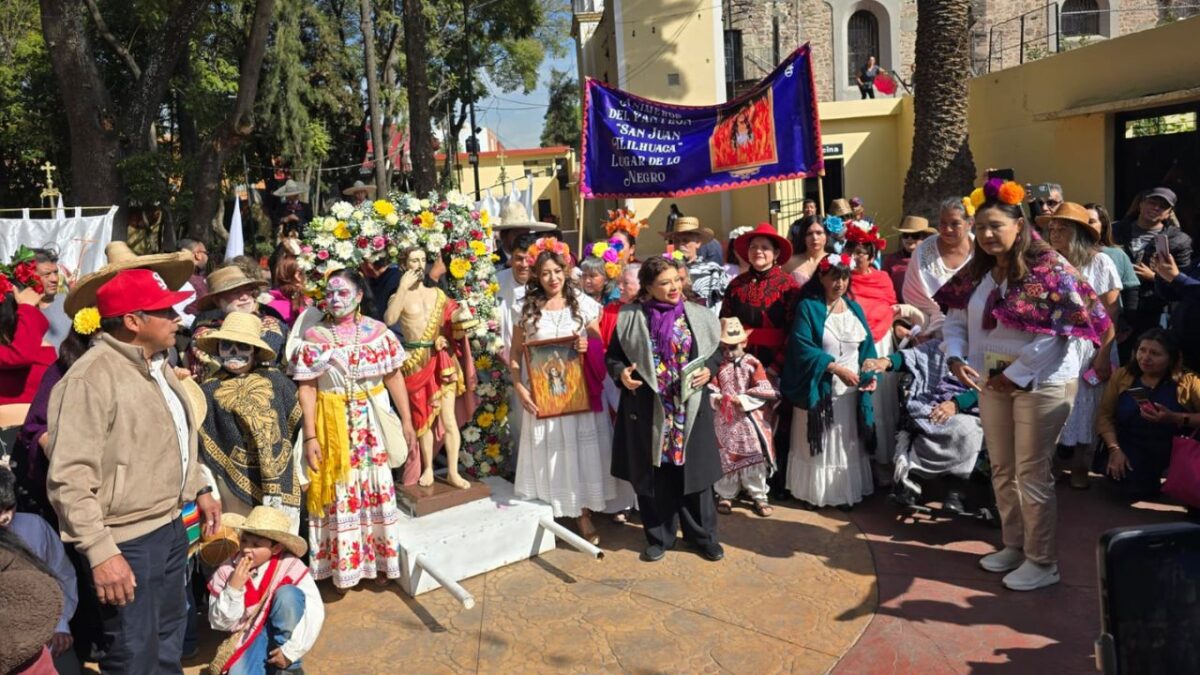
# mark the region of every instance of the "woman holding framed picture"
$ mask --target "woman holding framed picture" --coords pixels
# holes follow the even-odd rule
[[[682,262],[659,256],[646,261],[639,270],[640,291],[634,300],[622,308],[606,354],[608,373],[622,388],[614,437],[612,475],[631,483],[636,493],[647,542],[642,558],[649,563],[661,559],[674,544],[681,520],[685,539],[708,560],[717,561],[725,555],[716,537],[716,511],[712,486],[724,475],[713,428],[713,413],[706,386],[715,367],[720,334],[719,322],[713,312],[684,298],[681,276]]]
[[[577,517],[580,535],[595,545],[600,541],[591,520],[591,511],[605,511],[606,501],[616,497],[616,484],[608,470],[611,459],[611,428],[606,413],[591,408],[583,374],[582,354],[588,349],[587,333],[598,335],[597,323],[601,310],[600,305],[579,291],[569,272],[567,244],[551,238],[539,239],[525,251],[534,261],[523,302],[512,309],[513,334],[509,362],[514,388],[523,408],[514,488],[518,496],[546,501],[553,507],[554,517]]]

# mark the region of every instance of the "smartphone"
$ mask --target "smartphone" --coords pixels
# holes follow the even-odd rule
[[[1144,673],[1200,673],[1200,650],[1196,644],[1196,636],[1200,634],[1200,525],[1188,523],[1169,523],[1149,526],[1119,528],[1107,531],[1100,538],[1097,555],[1101,604],[1101,635],[1096,644],[1097,665],[1102,672],[1129,675]]]
[[[1159,234],[1155,236],[1155,247],[1156,255],[1160,257],[1166,257],[1169,253],[1169,243],[1167,235],[1163,234]]]
[[[1015,180],[1015,173],[1013,168],[1003,168],[1001,169],[988,169],[985,176],[989,179],[994,178],[998,178],[1002,180],[1012,181]]]
[[[1148,389],[1141,387],[1133,387],[1126,390],[1130,395],[1139,405],[1148,402],[1150,393]]]

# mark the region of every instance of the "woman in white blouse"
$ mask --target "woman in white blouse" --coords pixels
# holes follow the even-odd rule
[[[992,470],[992,482],[1001,518],[1004,549],[981,558],[981,566],[991,572],[1009,572],[1002,581],[1011,590],[1033,590],[1059,582],[1056,545],[1056,506],[1052,464],[1057,439],[1075,398],[1085,340],[1097,345],[1112,326],[1093,291],[1063,259],[1041,240],[1035,238],[1021,208],[1025,190],[1013,182],[990,181],[974,218],[975,250],[973,261],[940,289],[935,299],[948,309],[943,329],[950,371],[967,387],[980,391],[980,409]]]
[[[961,199],[951,198],[942,202],[939,213],[938,235],[924,240],[917,247],[908,266],[903,284],[902,301],[919,308],[928,319],[923,329],[924,334],[929,335],[941,328],[944,317],[937,303],[932,299],[938,290],[971,260],[973,251],[971,237],[972,217],[968,212],[969,206]]]

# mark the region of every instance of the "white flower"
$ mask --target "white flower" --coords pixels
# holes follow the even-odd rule
[[[304,256],[297,259],[297,266],[301,271],[306,272],[313,270],[313,258],[310,256]]]
[[[331,259],[325,264],[324,274],[327,276],[345,268],[346,266],[340,261]]]
[[[354,256],[355,246],[351,241],[339,241],[334,246],[334,253],[337,258],[341,260],[349,260]]]
[[[404,209],[408,212],[414,214],[419,213],[421,210],[420,201],[411,196],[406,196],[404,200]]]
[[[359,210],[354,210],[351,215],[351,219],[355,221],[360,221],[363,219],[364,215],[363,211]]]
[[[488,384],[482,384],[477,387],[477,394],[482,397],[492,397],[497,393],[494,385]]]
[[[419,199],[419,204],[422,209],[429,209],[431,205],[431,201],[428,199]]]
[[[462,433],[463,438],[466,442],[471,443],[478,442],[481,436],[480,431],[476,426],[468,426]]]
[[[385,221],[386,221],[388,225],[395,226],[399,221],[399,216],[395,213],[391,213],[385,217]]]
[[[327,216],[322,220],[321,225],[321,229],[327,232],[333,232],[337,227],[338,223],[338,219],[331,216]]]
[[[459,459],[464,467],[470,467],[474,465],[475,461],[474,457],[471,452],[463,452],[459,454]]]
[[[313,239],[314,248],[319,249],[330,249],[336,242],[335,238],[329,234],[320,234]]]
[[[352,205],[344,201],[338,201],[332,205],[330,210],[334,217],[344,220],[350,216],[354,209]]]
[[[361,234],[368,237],[373,237],[379,235],[382,231],[380,226],[374,219],[370,219],[363,222],[360,231]]]
[[[428,243],[429,247],[437,251],[441,251],[446,246],[447,242],[446,235],[439,233],[431,233],[428,238]]]

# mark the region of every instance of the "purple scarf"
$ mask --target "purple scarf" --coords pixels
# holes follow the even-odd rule
[[[681,297],[679,302],[675,304],[649,299],[643,300],[643,309],[646,315],[650,334],[655,352],[660,362],[669,363],[672,356],[671,346],[674,339],[674,324],[684,312],[684,301]]]

